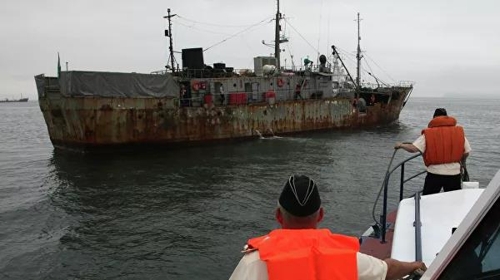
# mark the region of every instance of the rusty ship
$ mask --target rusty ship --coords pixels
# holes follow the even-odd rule
[[[182,48],[182,67],[176,67],[171,34],[171,21],[174,16],[168,8],[168,30],[164,31],[170,42],[170,58],[165,70],[145,74],[80,71],[61,71],[58,63],[58,77],[50,77],[42,74],[35,77],[40,107],[44,117],[52,144],[56,148],[82,151],[109,150],[128,147],[161,145],[167,147],[183,145],[192,145],[229,140],[257,138],[267,134],[278,135],[295,134],[323,130],[370,127],[392,123],[397,120],[413,89],[412,83],[404,82],[394,85],[379,82],[375,85],[368,85],[361,82],[360,75],[361,52],[358,20],[357,77],[351,76],[335,46],[331,47],[331,60],[321,54],[318,65],[312,65],[311,61],[305,60],[303,67],[288,69],[280,64],[280,44],[287,40],[281,32],[280,21],[285,19],[280,12],[278,0],[275,24],[274,56],[264,56],[254,57],[254,70],[237,70],[222,63],[216,63],[211,66],[205,65],[202,48]]]

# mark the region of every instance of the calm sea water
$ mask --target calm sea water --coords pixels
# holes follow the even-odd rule
[[[371,209],[393,151],[395,141],[413,141],[426,125],[436,107],[446,107],[450,115],[454,115],[464,127],[473,149],[468,164],[470,177],[484,187],[500,168],[500,127],[496,124],[500,118],[500,100],[446,99],[412,98],[402,113],[398,124],[369,130],[320,133],[287,138],[258,140],[241,143],[180,150],[94,156],[55,152],[52,148],[43,118],[36,102],[0,105],[0,279],[227,279],[241,257],[240,251],[247,238],[263,234],[277,227],[272,217],[277,197],[287,177],[294,173],[307,174],[316,179],[322,193],[326,215],[322,225],[338,232],[359,236],[372,222]],[[410,191],[421,188],[423,177],[409,186]],[[407,168],[418,170],[423,167],[419,160]],[[396,156],[398,161],[410,155],[400,151]]]

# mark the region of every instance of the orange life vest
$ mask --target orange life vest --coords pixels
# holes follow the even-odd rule
[[[357,257],[356,255],[359,250],[359,241],[357,238],[341,235],[331,233],[328,229],[278,229],[272,231],[267,235],[251,239],[247,242],[250,247],[259,251],[260,259],[266,263],[269,280],[323,280],[340,279],[351,280],[358,279],[357,266]]]
[[[422,134],[425,134],[426,148],[424,154],[424,162],[426,166],[440,164],[460,162],[464,152],[464,147],[465,137],[463,127],[455,125],[457,122],[455,118],[447,116],[440,116],[432,119],[429,123],[427,129],[422,130]]]

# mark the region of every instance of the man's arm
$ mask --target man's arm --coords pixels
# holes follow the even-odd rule
[[[468,151],[467,153],[464,153],[462,157],[462,161],[465,161],[469,155]]]
[[[424,262],[404,262],[389,258],[384,260],[379,259],[375,257],[358,252],[357,254],[357,258],[358,280],[381,280],[385,279],[390,280],[394,280],[403,278],[405,276],[409,275],[419,268],[425,271],[426,269]]]
[[[240,261],[235,269],[230,276],[229,280],[268,280],[267,273],[267,268],[266,263],[260,260],[260,256],[258,251],[254,251],[252,252],[246,253]]]
[[[386,280],[395,280],[400,279],[412,273],[416,270],[421,268],[424,272],[427,269],[424,263],[419,261],[411,262],[404,262],[389,258],[384,260],[387,264],[388,270],[387,268]]]
[[[397,142],[394,148],[397,149],[401,148],[408,152],[413,153],[419,152],[420,150],[414,145],[410,143],[405,143]]]
[[[465,161],[469,155],[469,154],[471,151],[471,147],[469,142],[467,138],[465,136],[464,147],[464,153],[462,157],[462,162],[466,162]]]

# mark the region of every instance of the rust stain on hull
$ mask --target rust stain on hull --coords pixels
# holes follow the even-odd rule
[[[75,97],[55,96],[48,95],[38,100],[46,122],[51,140],[56,147],[84,149],[90,147],[136,144],[160,144],[171,145],[185,143],[194,143],[215,142],[226,140],[256,137],[260,134],[288,134],[319,130],[367,127],[390,123],[398,119],[408,91],[402,94],[399,98],[388,103],[378,103],[373,106],[368,106],[364,114],[354,110],[349,98],[331,98],[281,101],[274,104],[260,103],[245,105],[223,106],[205,105],[205,107],[178,107],[177,99],[169,98]]]

